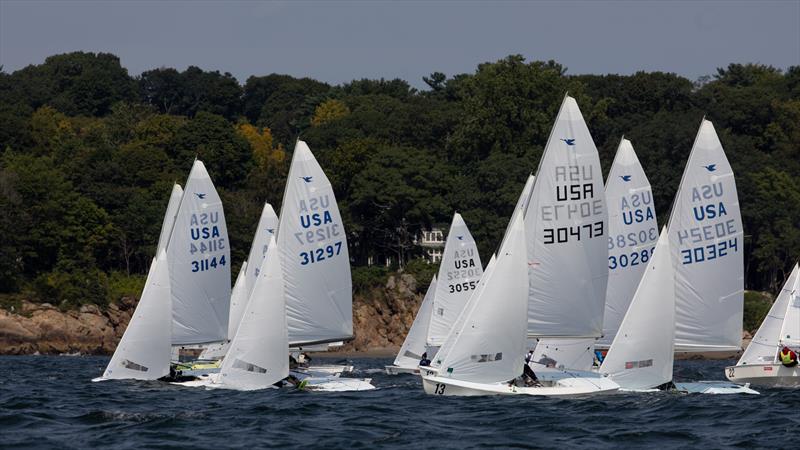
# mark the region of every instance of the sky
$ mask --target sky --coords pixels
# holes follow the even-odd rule
[[[76,50],[115,53],[133,76],[157,67],[172,67],[183,70],[190,65],[232,73],[242,84],[250,76],[283,73],[337,84],[360,78],[403,78],[416,87],[423,87],[422,77],[436,71],[449,75],[473,72],[479,63],[495,61],[511,54],[521,54],[528,60],[554,60],[567,67],[570,74],[630,74],[640,70],[674,72],[694,80],[731,63],[763,63],[784,69],[800,63],[800,0],[747,2],[743,1],[499,1],[489,2],[467,1],[225,1],[88,1],[0,0],[0,64],[7,73],[43,61],[47,56]]]

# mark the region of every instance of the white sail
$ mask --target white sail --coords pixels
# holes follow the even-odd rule
[[[740,349],[743,313],[743,259],[742,222],[734,175],[712,123],[704,119],[698,132],[673,204],[669,225],[670,242],[676,267],[676,351],[730,351]]]
[[[672,380],[674,352],[675,314],[675,291],[673,262],[671,257],[668,232],[665,227],[661,233],[652,258],[648,264],[614,340],[600,368],[600,372],[607,375],[624,389],[638,390],[654,388]]]
[[[272,237],[270,248],[262,262],[261,270],[255,284],[253,294],[246,308],[237,332],[223,361],[220,371],[222,384],[242,390],[264,389],[289,376],[288,339],[284,298],[284,285],[279,252]]]
[[[795,281],[793,285],[780,334],[780,345],[796,349],[800,347],[800,275],[795,277]],[[794,269],[797,271],[797,264]]]
[[[548,367],[555,367],[561,369],[569,369],[585,371],[589,371],[593,367],[594,359],[594,350],[595,338],[541,338],[536,346],[531,361],[541,364]]]
[[[538,168],[532,193],[525,214],[530,286],[528,316],[528,336],[575,337],[599,337],[602,333],[603,314],[608,273],[607,226],[608,222],[602,176],[598,153],[577,104],[573,98],[566,96],[560,110]]]
[[[535,175],[529,175],[512,213],[512,216],[505,231],[499,247],[503,246],[508,235],[510,228],[514,221],[516,215],[520,214],[524,216],[524,212],[527,205],[528,204],[535,180]]]
[[[167,208],[162,224],[161,231],[157,247],[156,255],[159,255],[162,251],[166,250],[173,227],[175,222],[175,218],[179,208],[183,193],[183,190],[179,184],[175,183],[173,186]]]
[[[528,289],[525,238],[525,233],[522,218],[518,215],[510,230],[509,236],[494,264],[490,262],[485,275],[481,280],[481,287],[475,291],[461,317],[441,348],[432,366],[439,369],[440,375],[466,381],[489,383],[508,381],[520,375],[523,369],[527,324],[527,293]]]
[[[245,278],[246,288],[245,292],[248,299],[252,292],[255,281],[258,276],[262,260],[266,254],[271,237],[277,236],[278,218],[273,208],[269,203],[265,203],[258,224],[251,247],[247,261],[250,268]]]
[[[226,339],[231,291],[230,280],[230,255],[228,234],[221,200],[202,162],[196,159],[188,178],[167,249],[170,273],[173,315],[172,345],[196,344],[222,341]]]
[[[285,286],[289,336],[292,345],[341,341],[352,338],[352,286],[347,242],[343,223],[330,182],[304,141],[298,141],[295,148],[282,205],[277,240],[281,250]]]
[[[428,346],[436,347],[441,345],[449,333],[453,324],[480,280],[483,271],[476,244],[464,221],[459,213],[455,213],[448,234],[439,269],[437,287],[433,301],[433,306],[427,339]]]
[[[116,349],[103,375],[104,379],[125,379],[156,380],[169,374],[171,349],[171,307],[169,274],[166,253],[162,250],[158,257],[153,259],[140,300]]]
[[[421,360],[422,355],[426,350],[426,340],[433,303],[433,297],[436,290],[437,281],[435,274],[432,280],[410,329],[394,361],[394,365],[407,368],[416,368]]]
[[[800,334],[800,320],[796,319],[794,323],[787,327],[787,311],[793,307],[789,306],[794,302],[798,304],[793,308],[800,310],[800,295],[797,291],[797,286],[800,276],[798,265],[795,265],[790,275],[750,343],[737,363],[739,365],[772,363],[776,361],[777,356],[782,340],[786,334]]]
[[[235,335],[249,299],[247,292],[246,282],[248,261],[245,261],[241,267],[231,292],[228,332],[228,340],[232,340]]]
[[[606,199],[608,210],[608,269],[609,273],[603,327],[603,336],[597,343],[598,347],[608,348],[612,341],[626,312],[646,266],[653,252],[659,234],[651,186],[630,142],[623,138],[620,143],[606,183]]]

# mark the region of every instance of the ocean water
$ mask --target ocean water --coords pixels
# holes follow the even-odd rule
[[[578,399],[553,399],[518,396],[507,397],[454,398],[426,396],[416,376],[387,376],[381,372],[388,359],[353,359],[359,377],[372,377],[375,391],[344,393],[303,392],[289,389],[246,392],[179,387],[157,382],[114,381],[91,384],[91,378],[101,375],[108,357],[0,357],[0,448],[181,448],[200,449],[239,448],[381,448],[385,447],[448,448],[641,448],[797,448],[800,441],[800,390],[761,389],[762,395],[711,395],[666,393],[624,394]],[[734,361],[676,361],[676,381],[724,379],[722,368]]]

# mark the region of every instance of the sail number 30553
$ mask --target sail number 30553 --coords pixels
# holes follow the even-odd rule
[[[322,248],[313,249],[305,252],[301,252],[299,255],[301,259],[300,262],[301,265],[306,265],[326,260],[340,254],[342,245],[342,241],[337,241],[337,242]]]

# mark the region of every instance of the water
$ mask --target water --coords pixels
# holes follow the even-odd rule
[[[627,394],[581,399],[553,399],[518,396],[467,398],[433,397],[425,395],[416,376],[386,376],[380,372],[389,359],[353,359],[358,376],[373,377],[374,391],[346,393],[299,392],[287,389],[247,392],[176,387],[158,382],[89,382],[101,374],[109,358],[101,357],[0,357],[0,447],[204,448],[301,447],[324,448],[424,447],[437,448],[535,447],[552,449],[561,446],[595,448],[650,447],[662,448],[795,447],[800,429],[800,390],[761,389],[762,395],[691,395],[671,393]],[[677,361],[676,380],[723,379],[722,368],[734,361]]]

